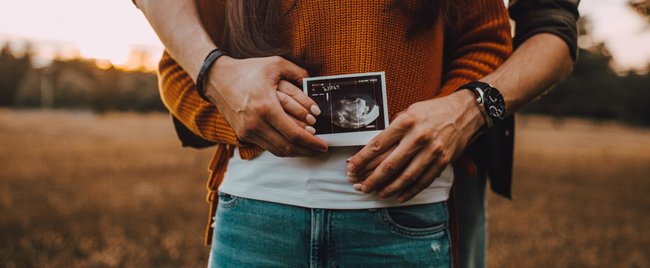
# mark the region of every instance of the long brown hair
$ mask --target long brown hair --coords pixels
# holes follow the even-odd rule
[[[241,58],[281,55],[290,58],[288,49],[278,40],[279,20],[284,14],[280,14],[282,1],[270,0],[224,0],[223,6],[225,13],[223,19],[224,27],[220,44],[224,50],[234,57]],[[413,17],[412,21],[407,32],[406,38],[412,38],[419,33],[431,28],[435,23],[439,14],[451,14],[459,10],[461,0],[420,0],[420,6],[416,9],[409,8],[402,0],[395,0],[388,8],[402,10]],[[445,16],[447,23],[450,23],[449,16]],[[295,6],[295,0],[289,11]]]
[[[280,8],[282,1],[274,0],[225,0],[225,22],[224,37],[222,41],[226,43],[224,49],[235,57],[244,58],[249,57],[279,55],[283,55],[289,52],[280,42],[277,32],[279,28]]]

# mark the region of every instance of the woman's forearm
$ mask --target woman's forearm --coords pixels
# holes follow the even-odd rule
[[[136,0],[135,2],[147,19],[166,49],[184,70],[195,80],[205,56],[216,47],[203,27],[200,20],[194,0]]]

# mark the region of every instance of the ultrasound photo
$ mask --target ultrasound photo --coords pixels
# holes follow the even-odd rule
[[[322,110],[322,114],[318,117],[315,125],[316,135],[322,138],[332,146],[363,145],[388,125],[384,74],[384,72],[373,73],[355,74],[308,78],[304,80],[304,90],[308,96],[314,100]]]

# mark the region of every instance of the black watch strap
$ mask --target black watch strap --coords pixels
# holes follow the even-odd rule
[[[197,76],[196,83],[196,90],[199,96],[205,101],[210,102],[210,101],[205,94],[204,85],[204,81],[206,76],[208,72],[212,66],[216,61],[219,57],[226,55],[223,51],[217,48],[208,53],[205,59],[201,68]]]

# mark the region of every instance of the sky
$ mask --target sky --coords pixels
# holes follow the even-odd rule
[[[40,57],[51,58],[56,54],[64,58],[78,56],[108,60],[117,65],[126,65],[131,49],[144,49],[155,55],[159,55],[162,50],[162,45],[141,12],[128,0],[0,0],[0,42],[10,40],[18,43],[24,40],[32,40]]]
[[[94,58],[126,68],[132,67],[133,62],[129,60],[130,51],[134,49],[145,50],[153,56],[152,62],[145,63],[150,69],[155,67],[154,59],[162,52],[162,45],[140,11],[127,0],[0,0],[0,44],[10,42],[19,47],[27,41],[33,43],[37,53],[37,57],[44,64],[54,57],[70,58],[80,56],[86,58]],[[585,47],[598,42],[604,42],[615,59],[614,66],[621,70],[641,70],[646,68],[650,62],[650,24],[625,5],[626,0],[583,0],[580,6],[580,13],[589,17],[593,24],[593,33],[591,38],[581,40],[581,46]]]
[[[633,10],[625,5],[626,0],[582,0],[579,8],[581,15],[587,16],[592,23],[593,30],[589,40],[582,40],[582,46],[586,47],[592,44],[604,42],[615,60],[615,67],[621,69],[636,69],[638,70],[647,69],[650,63],[650,25],[647,20],[640,16]]]

